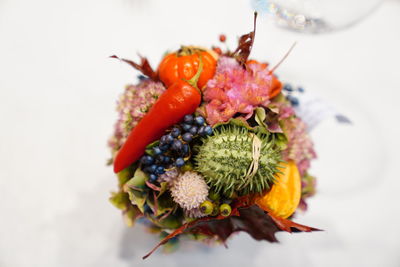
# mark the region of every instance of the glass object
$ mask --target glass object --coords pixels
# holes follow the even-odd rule
[[[382,0],[295,0],[252,0],[253,7],[257,12],[270,14],[274,17],[278,25],[286,28],[292,30],[309,33],[320,33],[333,31],[343,29],[353,25],[361,20],[377,9]]]

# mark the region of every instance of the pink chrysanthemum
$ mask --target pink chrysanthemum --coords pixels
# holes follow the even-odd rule
[[[272,80],[272,76],[267,69],[260,64],[256,63],[247,64],[247,70],[240,66],[235,59],[227,57],[221,57],[218,62],[216,73],[213,79],[209,80],[204,92],[205,110],[207,114],[207,122],[212,125],[221,122],[225,122],[238,113],[244,114],[246,119],[251,117],[256,106],[267,106],[269,102],[269,96]]]
[[[114,135],[109,140],[109,145],[113,153],[119,150],[119,149],[124,143],[132,128],[136,126],[139,121],[148,111],[156,101],[161,94],[165,91],[165,87],[160,83],[149,80],[145,80],[137,85],[128,85],[125,90],[125,91],[120,97],[117,106],[117,110],[119,113],[119,117],[115,127]]]

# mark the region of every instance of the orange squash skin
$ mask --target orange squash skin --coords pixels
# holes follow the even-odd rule
[[[301,198],[301,178],[298,169],[296,165],[292,160],[287,163],[281,163],[285,167],[280,169],[281,173],[276,174],[276,183],[272,186],[271,190],[262,195],[255,198],[255,203],[261,208],[267,211],[272,213],[277,216],[285,219],[289,217],[294,213],[298,206]]]

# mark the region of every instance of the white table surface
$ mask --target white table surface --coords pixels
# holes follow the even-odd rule
[[[177,48],[181,44],[216,45],[219,32],[227,34],[229,43],[233,48],[238,36],[252,29],[252,13],[248,1],[243,1],[79,0],[58,1],[46,0],[0,0],[0,262],[0,266],[205,266],[354,266],[400,266],[400,177],[399,173],[400,113],[400,1],[385,2],[375,13],[351,29],[324,35],[302,35],[278,29],[265,18],[260,18],[253,54],[255,58],[277,62],[295,40],[299,44],[277,73],[284,80],[303,85],[307,90],[324,98],[352,119],[354,126],[338,125],[332,120],[324,121],[312,134],[320,158],[313,163],[312,171],[318,178],[318,194],[309,201],[309,212],[296,218],[298,222],[322,228],[324,232],[308,234],[277,234],[282,243],[274,244],[253,241],[247,234],[241,234],[228,241],[229,249],[219,247],[208,249],[189,242],[184,244],[179,252],[171,255],[155,254],[144,262],[140,259],[156,242],[156,238],[143,232],[141,226],[127,228],[122,221],[120,214],[108,201],[109,192],[116,189],[116,181],[111,168],[104,166],[109,153],[106,143],[116,119],[115,102],[125,84],[135,81],[136,72],[126,65],[106,57],[115,54],[137,60],[136,52],[147,56],[155,66],[165,50]]]

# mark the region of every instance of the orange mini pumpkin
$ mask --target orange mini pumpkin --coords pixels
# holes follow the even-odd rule
[[[206,85],[207,81],[213,77],[215,73],[217,63],[215,58],[212,54],[205,50],[200,48],[192,47],[188,47],[182,46],[181,49],[176,52],[166,55],[161,62],[158,68],[158,74],[160,79],[167,88],[177,81],[183,79],[189,80],[195,75],[198,69],[199,65],[199,57],[200,55],[203,62],[203,70],[200,76],[197,84],[198,88],[202,88]]]
[[[296,165],[292,160],[287,163],[281,163],[285,167],[280,169],[281,173],[276,173],[276,182],[272,187],[270,191],[261,196],[255,198],[255,202],[259,207],[267,211],[272,213],[277,216],[283,218],[288,218],[294,213],[298,206],[300,201],[301,195],[301,180],[300,175],[298,169]]]

